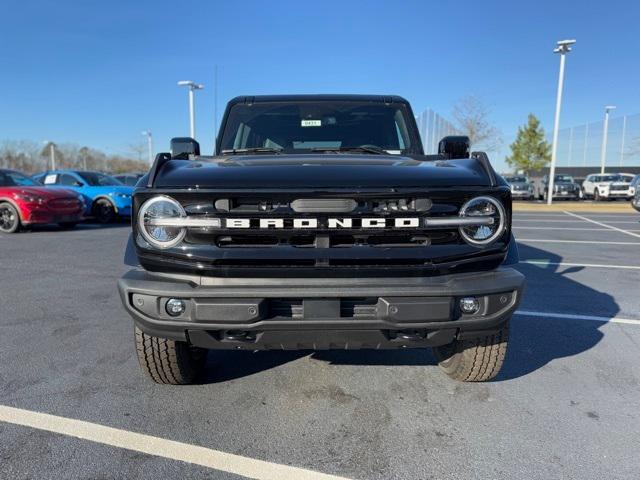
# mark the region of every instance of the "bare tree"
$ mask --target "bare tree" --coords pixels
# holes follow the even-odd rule
[[[0,142],[0,167],[18,170],[28,174],[40,172],[50,168],[50,144],[54,146],[56,158],[56,164],[58,168],[79,168],[91,170],[100,170],[108,172],[143,172],[148,170],[149,166],[146,161],[132,159],[129,155],[107,155],[103,152],[85,146],[81,147],[75,144],[67,143],[58,145],[52,142],[44,146],[35,142],[24,140],[6,140]],[[142,152],[146,151],[146,146],[142,145]],[[142,158],[142,153],[139,153],[138,158]]]
[[[142,157],[147,151],[147,145],[144,143],[133,143],[128,145],[128,149],[134,154],[131,156],[134,156],[138,162],[142,162]]]
[[[494,151],[499,148],[502,143],[500,131],[489,121],[490,110],[481,99],[475,96],[465,96],[457,102],[452,111],[452,116],[457,128],[463,135],[467,135],[470,139],[472,147],[476,149],[480,147],[488,151]]]

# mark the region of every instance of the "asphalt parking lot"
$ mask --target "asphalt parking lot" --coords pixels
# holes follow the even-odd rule
[[[121,257],[129,230],[127,224],[103,228],[89,224],[63,233],[52,228],[0,238],[0,339],[0,478],[244,478],[324,478],[312,471],[352,479],[566,478],[570,479],[637,478],[640,382],[640,313],[638,307],[640,260],[640,214],[630,213],[515,213],[514,225],[522,262],[519,267],[529,282],[522,306],[514,319],[506,366],[496,380],[485,384],[457,384],[440,372],[430,351],[366,352],[210,352],[207,374],[199,385],[180,387],[155,385],[141,375],[134,354],[132,324],[120,305],[115,281],[125,270]]]

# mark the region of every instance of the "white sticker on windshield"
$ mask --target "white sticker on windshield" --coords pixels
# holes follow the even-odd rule
[[[304,127],[319,127],[322,125],[322,121],[320,120],[303,119],[302,121],[301,119],[301,126]]]
[[[55,174],[47,174],[45,178],[43,183],[46,185],[51,184],[55,184],[57,177],[57,175]]]

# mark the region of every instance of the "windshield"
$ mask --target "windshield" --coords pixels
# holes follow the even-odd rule
[[[620,181],[621,179],[619,175],[605,175],[601,176],[599,181],[602,182],[613,182]]]
[[[262,102],[251,104],[235,104],[230,111],[225,125],[221,143],[221,150],[255,149],[274,149],[286,152],[306,152],[322,149],[332,150],[365,147],[381,148],[389,153],[419,152],[409,132],[409,113],[405,104],[397,103],[386,104],[369,101],[297,101],[295,102]]]
[[[93,186],[113,186],[124,185],[120,181],[110,176],[96,172],[76,172],[88,185]]]
[[[19,186],[40,186],[41,184],[30,178],[24,175],[17,172],[11,171],[0,171],[0,186],[6,187]]]
[[[564,182],[573,183],[573,181],[574,181],[572,177],[568,175],[555,175],[554,180],[555,178],[554,182]]]
[[[504,178],[509,183],[527,183],[527,178],[523,176],[509,176]]]
[[[621,174],[618,179],[617,181],[625,183],[630,183],[633,181],[634,177],[633,175],[627,175]]]

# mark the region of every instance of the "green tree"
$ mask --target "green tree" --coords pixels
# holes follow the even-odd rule
[[[544,131],[538,119],[533,114],[529,114],[527,124],[518,128],[517,138],[511,145],[511,155],[506,158],[506,163],[516,171],[524,171],[527,175],[533,172],[540,170],[550,162],[551,158],[551,145],[544,138]]]

